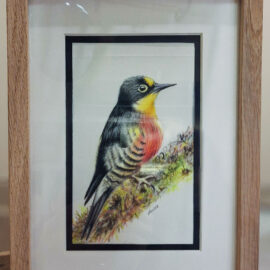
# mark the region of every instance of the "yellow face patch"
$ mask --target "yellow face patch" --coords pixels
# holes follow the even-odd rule
[[[144,79],[146,83],[149,87],[152,87],[154,84],[154,80],[152,78],[148,77],[144,77]]]
[[[134,106],[135,110],[136,110],[147,115],[152,117],[156,117],[155,102],[157,95],[157,93],[153,93],[148,95],[136,102]]]

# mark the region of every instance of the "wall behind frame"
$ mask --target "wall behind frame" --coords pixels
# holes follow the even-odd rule
[[[7,88],[7,73],[6,34],[6,0],[0,0],[0,251],[9,249],[9,229],[8,206],[8,130],[8,123]]]
[[[262,67],[262,99],[261,132],[262,130],[261,137],[261,204],[260,227],[260,250],[259,254],[260,260],[259,259],[260,270],[268,270],[270,263],[270,256],[269,258],[270,250],[270,169],[269,165],[270,161],[270,117],[269,119],[270,111],[270,30],[270,1],[264,0],[263,36]]]
[[[267,189],[269,192],[269,198],[270,196],[270,168],[269,164],[270,160],[270,117],[269,119],[270,111],[270,30],[269,32],[270,26],[270,1],[264,0],[263,36],[262,69],[262,102],[261,135],[261,184],[262,192]]]

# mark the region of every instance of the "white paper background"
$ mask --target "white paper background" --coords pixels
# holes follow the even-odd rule
[[[140,44],[93,44],[73,43],[73,208],[73,212],[78,211],[84,203],[84,196],[95,170],[96,155],[101,133],[110,114],[117,101],[120,86],[123,80],[134,75],[147,75],[162,83],[178,83],[173,88],[169,88],[160,93],[156,102],[157,114],[163,131],[164,139],[161,148],[176,140],[177,135],[193,127],[194,70],[195,52],[194,44],[175,43],[171,44],[162,43]],[[126,226],[118,235],[118,239],[112,238],[110,243],[162,244],[193,244],[193,181],[179,183],[177,191],[164,195],[153,205],[142,214],[139,219],[135,219]],[[149,214],[147,212],[153,208],[158,205],[158,209]]]
[[[31,159],[31,239],[32,257],[31,262],[33,270],[58,269],[106,269],[119,270],[128,268],[132,270],[153,268],[158,269],[183,269],[187,270],[212,269],[230,270],[234,269],[235,237],[235,167],[237,67],[237,32],[238,10],[237,4],[232,0],[200,0],[189,1],[181,0],[153,1],[113,0],[69,2],[58,0],[48,2],[44,0],[31,0],[30,5],[30,77]],[[201,210],[201,251],[108,251],[104,252],[96,251],[73,252],[65,250],[65,68],[64,33],[82,34],[131,33],[203,33],[202,82],[202,145]]]

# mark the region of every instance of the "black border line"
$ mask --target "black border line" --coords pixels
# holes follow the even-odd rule
[[[200,250],[200,106],[201,50],[201,35],[107,35],[105,36],[65,36],[66,67],[66,249],[69,250]],[[194,93],[195,97],[194,102],[194,106],[195,110],[194,115],[194,179],[193,208],[193,244],[106,244],[72,244],[72,197],[73,183],[72,185],[73,165],[73,138],[72,140],[73,129],[72,125],[73,123],[72,114],[73,110],[72,105],[73,78],[72,65],[72,44],[75,43],[177,43],[193,43],[195,48],[195,54]]]

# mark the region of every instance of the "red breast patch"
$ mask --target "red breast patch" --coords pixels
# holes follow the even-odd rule
[[[147,117],[143,116],[141,120],[140,126],[144,132],[144,138],[145,142],[144,151],[145,154],[142,161],[144,163],[146,162],[155,156],[159,150],[161,146],[163,138],[163,135],[160,127],[158,123],[156,118],[151,117]]]

